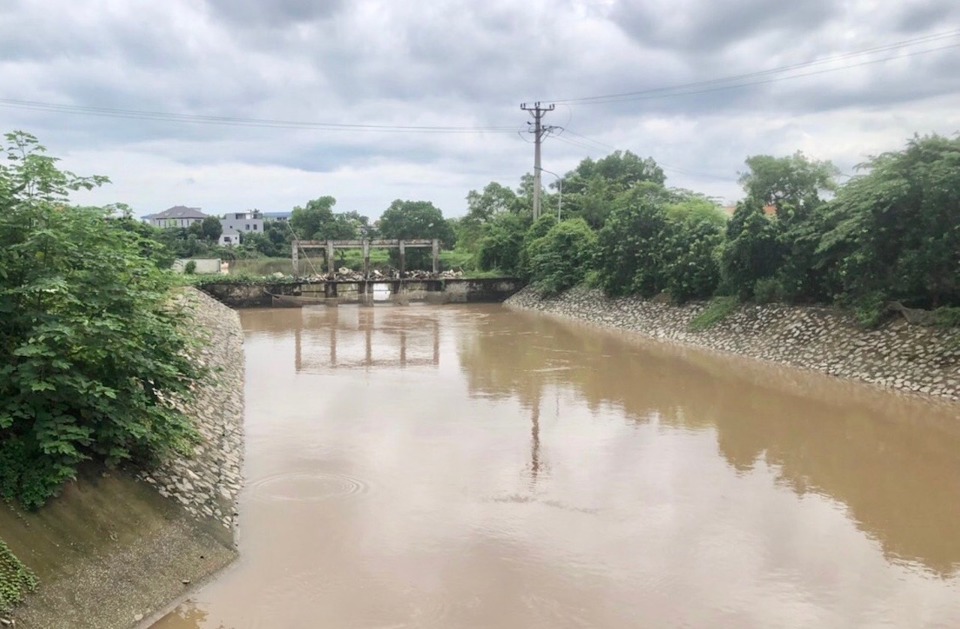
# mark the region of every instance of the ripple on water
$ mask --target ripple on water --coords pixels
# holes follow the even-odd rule
[[[310,502],[351,497],[368,492],[369,485],[358,478],[344,474],[323,472],[287,472],[268,476],[249,483],[248,487],[250,496],[253,500],[277,502]]]

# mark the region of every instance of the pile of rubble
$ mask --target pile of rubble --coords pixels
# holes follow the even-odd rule
[[[366,280],[375,281],[380,280],[385,281],[402,279],[409,280],[461,279],[464,275],[463,270],[449,270],[438,273],[422,270],[417,270],[401,272],[395,268],[384,271],[377,269],[371,270],[365,278],[364,273],[341,266],[336,272],[309,276],[304,279],[308,281],[361,281]]]

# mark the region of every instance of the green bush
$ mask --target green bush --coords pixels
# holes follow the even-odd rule
[[[197,437],[191,421],[173,407],[171,399],[186,396],[201,374],[187,356],[191,347],[184,330],[184,318],[169,301],[173,275],[142,254],[146,248],[139,234],[108,218],[106,209],[68,207],[68,191],[100,185],[105,178],[80,178],[56,168],[56,160],[47,157],[32,135],[16,133],[7,135],[7,163],[0,166],[0,496],[18,500],[31,509],[39,506],[75,474],[80,462],[93,459],[112,466],[127,461],[145,465],[173,451],[187,452]]]
[[[529,219],[525,216],[505,212],[496,215],[492,220],[484,225],[482,229],[483,235],[478,245],[477,259],[479,268],[483,270],[490,270],[497,269],[508,275],[516,275],[521,273],[520,260],[524,242],[524,236],[529,226]]]
[[[886,295],[882,292],[875,292],[861,298],[857,301],[854,309],[854,313],[859,323],[866,328],[873,328],[878,326],[891,315],[887,308],[887,303]]]
[[[764,278],[756,281],[753,290],[754,300],[760,304],[768,304],[783,301],[784,295],[784,291],[781,283],[778,279],[772,278]]]
[[[597,236],[584,219],[577,218],[558,223],[543,236],[530,243],[528,250],[530,263],[531,280],[540,290],[549,295],[556,294],[581,283],[593,265],[597,244]]]
[[[960,307],[942,307],[934,310],[934,319],[938,326],[947,328],[956,327],[960,327]]]
[[[772,219],[766,216],[762,205],[752,200],[739,203],[727,227],[725,241],[720,249],[720,265],[723,292],[736,292],[741,300],[751,299],[758,280],[773,277],[782,264],[782,246],[778,240],[778,230]]]
[[[191,275],[195,274],[197,265],[195,260],[189,260],[184,267],[184,274]]]
[[[4,542],[0,539],[0,613],[7,613],[16,605],[21,602],[24,594],[35,589],[38,583],[36,576],[11,552]]]
[[[598,233],[597,268],[600,274],[604,290],[611,295],[622,295],[637,293],[645,297],[651,297],[663,291],[665,287],[663,275],[661,236],[665,228],[667,219],[662,197],[644,190],[630,192],[620,197],[604,226]]]

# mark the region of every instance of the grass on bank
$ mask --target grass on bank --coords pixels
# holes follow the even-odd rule
[[[0,539],[0,614],[9,612],[13,607],[21,602],[25,593],[33,591],[39,582],[33,572],[22,563],[9,549],[4,542]]]
[[[688,327],[691,332],[699,332],[707,330],[715,326],[738,310],[740,304],[738,300],[735,296],[723,296],[712,299],[704,310],[692,319]]]

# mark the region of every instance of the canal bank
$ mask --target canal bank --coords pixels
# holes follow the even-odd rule
[[[209,377],[195,389],[195,398],[180,408],[194,419],[203,440],[191,457],[169,460],[151,473],[104,472],[90,467],[37,513],[25,512],[7,504],[0,509],[0,533],[12,552],[37,575],[41,584],[12,615],[17,627],[131,627],[212,576],[237,557],[234,541],[237,494],[240,490],[243,449],[243,338],[237,313],[198,291],[189,288],[179,295],[175,306],[185,308],[185,323],[195,335],[194,359],[208,370]]]
[[[690,324],[707,306],[701,302],[676,306],[635,297],[607,298],[601,291],[579,287],[554,297],[545,297],[529,286],[507,300],[504,304],[511,308],[540,312],[604,327],[633,332],[658,341],[696,347],[808,370],[906,392],[960,402],[960,330],[911,325],[901,318],[871,330],[864,330],[849,313],[823,307],[745,304],[714,326],[702,331],[691,331]]]

